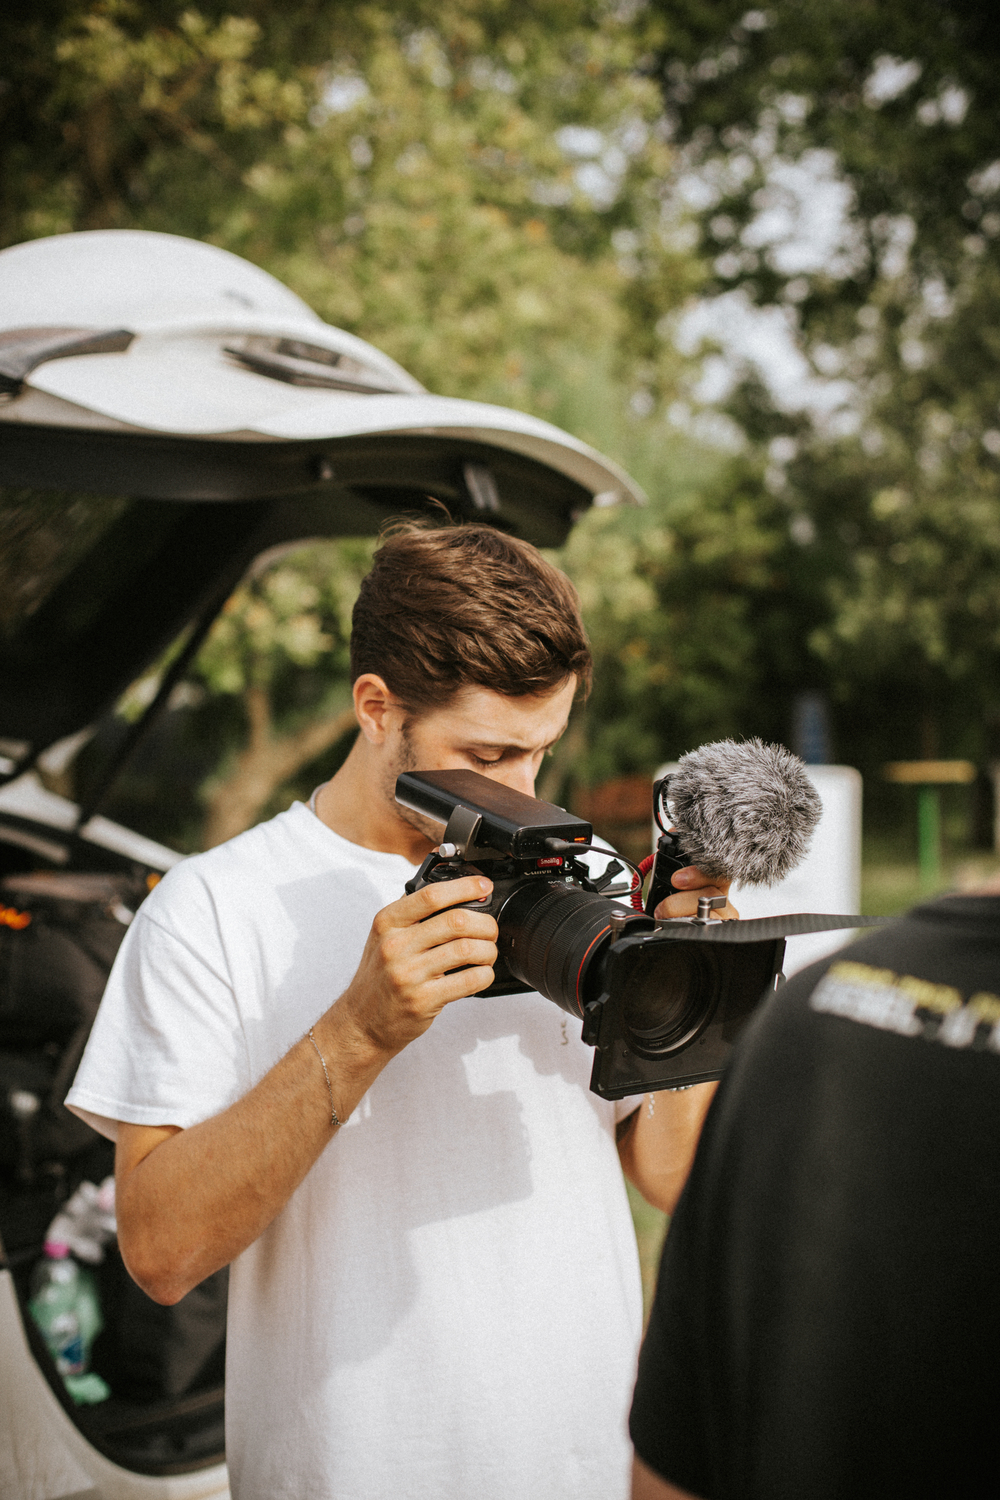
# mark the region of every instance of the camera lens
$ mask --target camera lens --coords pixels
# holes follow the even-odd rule
[[[716,955],[700,945],[679,942],[675,944],[657,944],[639,952],[630,970],[622,1004],[622,1026],[624,1037],[633,1051],[650,1058],[661,1058],[688,1046],[710,1020],[719,990],[719,976]]]
[[[575,885],[536,880],[517,887],[498,915],[498,954],[515,976],[574,1016],[581,1016],[599,970],[598,961],[610,939],[612,916],[627,910],[604,898],[583,891]],[[650,926],[637,912],[637,920]]]

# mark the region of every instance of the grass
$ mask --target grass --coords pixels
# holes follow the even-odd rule
[[[638,1247],[643,1291],[644,1327],[650,1311],[663,1242],[669,1220],[667,1215],[648,1204],[631,1184],[626,1183]]]
[[[866,914],[897,915],[918,902],[949,891],[970,891],[1000,873],[1000,859],[997,855],[956,850],[946,854],[942,861],[940,878],[932,888],[923,889],[915,859],[874,842],[866,848],[862,871],[862,890],[861,911]]]

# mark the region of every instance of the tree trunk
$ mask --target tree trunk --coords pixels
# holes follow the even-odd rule
[[[237,759],[229,775],[215,784],[207,797],[202,847],[206,849],[216,846],[250,827],[278,789],[301,768],[338,741],[356,723],[353,707],[308,724],[294,734],[275,738],[267,693],[263,688],[250,687],[244,695],[249,727],[249,742]]]

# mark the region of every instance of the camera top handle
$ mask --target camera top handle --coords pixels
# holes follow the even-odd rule
[[[654,916],[656,908],[666,898],[676,893],[671,881],[674,872],[693,863],[681,848],[679,835],[668,827],[669,813],[667,806],[667,796],[671,776],[664,776],[653,783],[653,815],[660,832],[655,852],[644,910],[648,916]]]

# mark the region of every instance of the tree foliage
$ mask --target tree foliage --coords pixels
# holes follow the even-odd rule
[[[660,232],[660,192],[669,154],[658,132],[659,92],[638,66],[652,39],[604,6],[567,0],[544,9],[461,0],[442,5],[293,6],[243,5],[235,16],[216,4],[181,10],[151,0],[105,0],[4,21],[9,57],[19,61],[1,98],[0,244],[80,228],[141,227],[211,240],[264,266],[301,293],[326,319],[377,342],[438,392],[494,396],[522,406],[551,407],[553,373],[597,358],[646,363],[643,381],[670,382],[672,362],[651,328],[694,285],[696,263]]]
[[[645,772],[706,740],[739,734],[788,741],[793,696],[814,686],[815,667],[808,638],[828,618],[817,584],[815,559],[804,556],[789,535],[786,508],[762,483],[762,466],[752,453],[729,457],[717,452],[712,462],[675,432],[661,429],[657,446],[657,472],[650,474],[651,502],[647,512],[594,511],[580,521],[564,550],[563,561],[580,591],[595,653],[595,687],[587,712],[587,749],[578,762],[578,773],[592,783],[623,772]]]
[[[769,399],[751,380],[733,395],[731,407],[758,448],[768,488],[784,506],[803,570],[812,570],[826,612],[809,633],[815,676],[840,702],[841,735],[855,758],[869,764],[880,754],[988,753],[983,726],[1000,714],[1000,473],[1000,372],[994,311],[1000,275],[1000,172],[996,78],[1000,41],[991,11],[974,0],[783,1],[755,11],[728,0],[664,0],[656,5],[668,32],[656,69],[686,171],[700,182],[700,247],[713,271],[707,290],[780,310],[808,358],[817,398],[812,410]],[[807,243],[809,187],[839,223],[823,245]]]
[[[382,346],[434,390],[507,403],[552,418],[624,462],[652,495],[646,513],[591,512],[576,529],[562,558],[581,588],[598,664],[595,694],[548,781],[646,769],[709,735],[752,732],[787,739],[792,697],[819,686],[834,700],[839,754],[873,771],[881,759],[933,751],[986,756],[983,725],[1000,712],[1000,391],[994,309],[1000,285],[1000,173],[995,36],[987,10],[971,0],[781,0],[754,10],[743,0],[650,0],[644,7],[583,0],[458,0],[274,6],[259,0],[178,7],[161,0],[44,0],[0,17],[6,85],[0,93],[0,243],[82,227],[142,227],[197,236],[238,252],[280,276],[329,320]],[[249,581],[218,625],[197,669],[221,706],[193,711],[220,743],[220,768],[205,788],[211,840],[274,805],[313,773],[302,759],[311,722],[332,736],[343,708],[344,608],[363,562],[341,547],[324,583],[309,556]],[[699,292],[773,312],[807,358],[800,399],[777,400],[748,369],[726,402],[747,442],[739,454],[707,453],[666,419],[685,377],[669,335],[679,312]],[[830,212],[819,234],[807,205],[821,201]]]
[[[385,348],[435,391],[500,401],[557,420],[601,447],[612,430],[627,441],[635,424],[627,399],[637,392],[648,405],[670,395],[679,360],[655,328],[697,285],[701,267],[662,225],[662,195],[671,157],[660,130],[660,91],[643,70],[661,28],[652,15],[640,23],[600,3],[562,0],[544,8],[479,0],[351,6],[331,0],[306,6],[200,4],[182,9],[152,0],[97,0],[0,18],[11,73],[0,99],[0,241],[104,226],[144,228],[205,238],[262,265],[302,295],[323,317]],[[219,744],[220,766],[204,787],[203,841],[215,842],[275,806],[325,746],[325,766],[343,726],[345,614],[358,579],[358,555],[341,547],[309,554],[246,582],[217,624],[195,668],[214,701],[187,708],[204,740]]]
[[[244,708],[246,740],[224,753],[218,768],[201,790],[206,812],[200,843],[210,848],[248,827],[302,771],[340,743],[356,727],[349,686],[348,653],[352,608],[361,579],[371,565],[372,543],[355,541],[311,544],[267,566],[267,558],[231,596],[196,661],[194,674],[213,696],[236,698]]]

